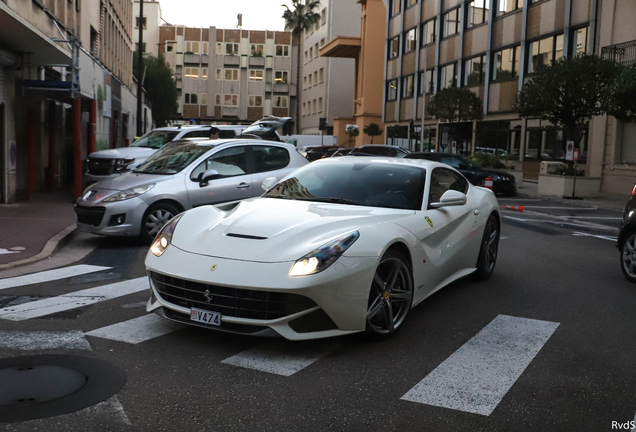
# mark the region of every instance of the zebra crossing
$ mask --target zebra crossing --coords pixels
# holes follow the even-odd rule
[[[492,413],[530,363],[548,341],[560,323],[500,315],[420,381],[400,398],[404,401],[440,407],[488,416]],[[91,341],[95,338],[133,345],[137,345],[189,327],[168,321],[153,314],[145,314],[134,318],[87,331],[76,330],[65,332],[39,331],[0,331],[0,349],[33,351],[53,349],[76,350],[91,350]],[[302,344],[291,344],[283,340],[255,340],[255,346],[221,360],[221,364],[287,377],[299,374],[344,345],[336,339]],[[115,299],[148,290],[150,284],[145,276],[28,302],[0,309],[0,321],[22,322]],[[106,267],[80,265],[11,279],[0,279],[0,287],[18,288],[110,269]],[[138,302],[129,307],[142,306]]]

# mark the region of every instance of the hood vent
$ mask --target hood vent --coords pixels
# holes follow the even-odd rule
[[[268,238],[266,237],[256,236],[248,235],[233,233],[229,233],[225,236],[231,237],[247,239],[256,240],[265,240]]]

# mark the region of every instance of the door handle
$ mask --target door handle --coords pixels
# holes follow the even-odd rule
[[[246,189],[250,187],[250,185],[244,182],[240,183],[237,187],[237,188],[242,189]]]
[[[480,213],[481,212],[477,209],[476,208],[473,212],[475,216],[478,216]]]

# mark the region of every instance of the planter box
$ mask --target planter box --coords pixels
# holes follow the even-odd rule
[[[551,175],[539,174],[538,193],[540,195],[560,197],[571,197],[574,177],[573,176]],[[577,197],[589,198],[599,196],[601,178],[583,177],[576,177],[576,189],[575,193]]]

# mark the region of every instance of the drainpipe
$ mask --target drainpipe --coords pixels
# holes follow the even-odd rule
[[[49,101],[49,146],[48,151],[49,155],[48,162],[48,175],[47,182],[49,191],[52,192],[55,190],[57,161],[56,136],[56,112],[57,106],[54,101]]]
[[[81,98],[76,98],[72,100],[73,130],[73,148],[74,164],[73,187],[73,193],[74,199],[80,198],[82,191],[82,170],[81,125]]]
[[[27,166],[26,165],[27,173],[26,196],[27,201],[31,200],[32,194],[34,190],[35,178],[35,158],[36,136],[36,129],[37,127],[35,114],[33,108],[28,108],[27,111]]]

